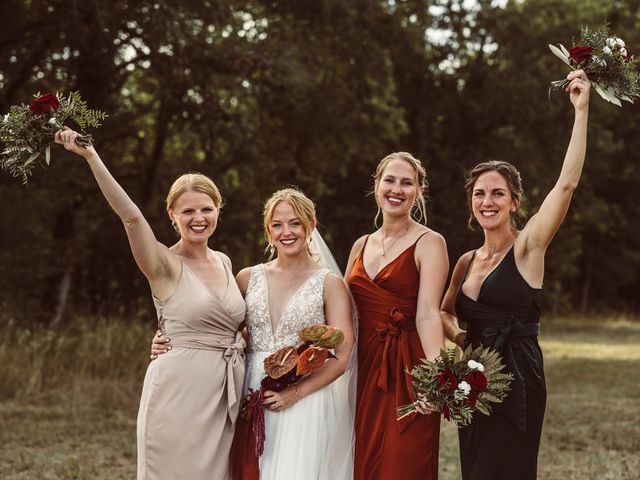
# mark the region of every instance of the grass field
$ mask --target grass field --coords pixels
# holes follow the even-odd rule
[[[135,419],[142,378],[147,361],[146,349],[154,328],[100,320],[91,328],[76,326],[62,332],[23,330],[6,322],[0,326],[0,478],[4,480],[135,479]],[[549,394],[539,464],[539,478],[557,480],[636,479],[640,470],[640,374],[640,322],[622,319],[545,319],[541,339]],[[444,422],[442,430],[440,480],[459,480],[457,434],[451,423]]]

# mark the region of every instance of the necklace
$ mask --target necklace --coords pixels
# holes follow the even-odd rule
[[[411,226],[411,222],[409,224],[405,230],[401,235],[397,237],[388,245],[387,249],[391,249],[397,242],[399,240],[405,236],[408,232]],[[382,257],[386,257],[386,251],[384,243],[384,235],[381,230],[381,241],[382,251],[381,255]]]

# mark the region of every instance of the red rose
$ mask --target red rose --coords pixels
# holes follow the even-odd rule
[[[454,374],[448,369],[437,374],[436,379],[438,383],[442,386],[448,386],[449,390],[453,391],[457,388],[458,384],[458,380]]]
[[[51,93],[44,93],[32,101],[30,106],[30,110],[33,114],[38,116],[47,113],[53,109],[57,109],[59,106],[59,101],[56,95]]]
[[[473,408],[475,406],[479,392],[477,391],[472,390],[467,399],[468,404]]]
[[[591,57],[592,51],[592,47],[586,46],[577,46],[579,47],[574,47],[569,50],[569,55],[571,60],[578,64],[583,63],[581,62],[588,61]]]
[[[485,390],[487,386],[487,378],[481,371],[475,371],[466,376],[465,380],[471,387],[472,392],[481,392]]]

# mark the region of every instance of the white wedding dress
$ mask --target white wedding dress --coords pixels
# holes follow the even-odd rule
[[[265,425],[266,437],[263,455],[260,459],[260,480],[348,480],[352,479],[351,428],[345,428],[341,408],[349,402],[338,387],[339,380],[307,396],[283,411],[275,412],[265,409]],[[329,270],[322,268],[312,274],[300,287],[286,305],[276,331],[272,331],[268,302],[268,288],[264,265],[257,265],[252,269],[245,297],[246,307],[246,324],[249,334],[249,341],[244,388],[244,396],[250,390],[258,390],[265,375],[263,364],[265,358],[282,347],[301,344],[297,331],[309,325],[326,323],[323,305],[323,284]],[[345,445],[336,452],[336,445]]]

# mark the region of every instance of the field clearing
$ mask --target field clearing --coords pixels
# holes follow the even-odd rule
[[[0,476],[4,480],[50,479],[63,480],[115,480],[136,478],[135,421],[142,376],[146,367],[146,348],[154,329],[101,320],[93,328],[77,327],[55,334],[42,330],[29,333],[6,324],[0,329]],[[640,322],[627,319],[571,318],[545,320],[541,337],[549,395],[539,462],[539,478],[553,480],[635,479],[640,468],[640,409],[636,400],[640,397]],[[457,431],[449,422],[442,422],[440,480],[459,480]]]

